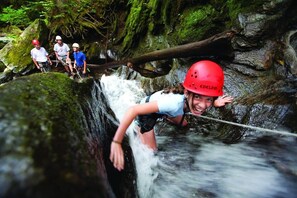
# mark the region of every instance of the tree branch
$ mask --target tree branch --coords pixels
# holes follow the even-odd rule
[[[236,32],[234,31],[227,31],[215,35],[209,38],[204,40],[183,45],[181,45],[166,49],[154,51],[137,57],[108,63],[101,65],[89,65],[89,68],[94,69],[101,69],[112,68],[117,67],[121,65],[127,65],[128,62],[132,63],[133,67],[148,62],[157,60],[161,60],[175,58],[182,58],[198,56],[229,56],[229,58],[231,53],[232,55],[231,40]]]

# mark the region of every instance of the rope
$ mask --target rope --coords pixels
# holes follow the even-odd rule
[[[222,120],[218,119],[205,116],[199,115],[200,116],[191,113],[187,113],[187,114],[202,118],[211,120],[224,123],[237,126],[245,128],[247,128],[259,131],[273,133],[284,135],[293,136],[297,137],[297,134],[284,131],[280,131],[274,130],[258,127],[247,125],[237,123],[229,121]]]

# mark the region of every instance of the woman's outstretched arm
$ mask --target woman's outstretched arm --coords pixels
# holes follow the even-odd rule
[[[129,108],[126,112],[118,128],[111,144],[110,157],[110,159],[113,163],[114,167],[118,169],[120,171],[124,169],[124,155],[123,150],[121,144],[124,137],[126,133],[126,131],[134,119],[139,115],[143,115],[157,112],[159,111],[158,106],[156,101],[155,101],[147,103],[141,104],[139,104]]]

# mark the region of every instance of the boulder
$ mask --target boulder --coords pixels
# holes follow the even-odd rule
[[[33,47],[31,43],[32,39],[39,39],[41,43],[47,38],[48,32],[44,22],[41,20],[36,20],[29,26],[28,26],[18,38],[10,41],[0,50],[0,60],[4,63],[6,67],[5,71],[0,78],[0,82],[7,82],[13,78],[7,76],[23,75],[27,73],[31,70],[35,68],[30,55],[30,52]]]
[[[107,133],[116,129],[115,121],[110,121],[112,112],[102,111],[98,112],[98,101],[93,101],[91,92],[94,82],[91,78],[81,83],[77,83],[60,73],[38,73],[16,79],[0,86],[1,97],[0,104],[0,197],[113,197],[117,194],[122,193],[121,187],[130,185],[131,189],[125,188],[125,194],[129,195],[128,190],[133,190],[133,179],[127,182],[127,175],[125,171],[120,174],[113,167],[108,159],[108,155],[112,133]],[[108,180],[108,173],[113,174],[113,178],[117,180],[118,187],[112,187]],[[130,162],[134,162],[130,153]],[[131,168],[129,173],[134,172]]]

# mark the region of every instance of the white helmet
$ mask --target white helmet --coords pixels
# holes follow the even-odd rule
[[[62,40],[61,36],[57,35],[59,36],[56,36],[55,40],[57,41],[58,40]]]
[[[73,43],[72,47],[79,48],[79,44],[77,43]]]

